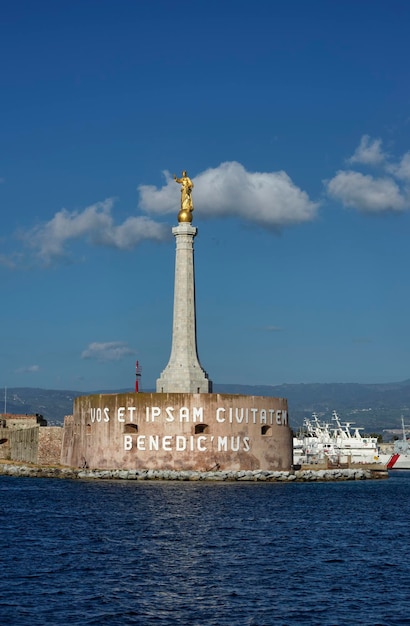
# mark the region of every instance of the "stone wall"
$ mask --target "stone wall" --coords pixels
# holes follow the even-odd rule
[[[373,479],[388,479],[388,470],[372,470],[365,468],[352,469],[292,471],[268,471],[258,470],[254,471],[222,472],[207,472],[159,470],[96,470],[55,467],[49,466],[30,466],[14,463],[0,463],[0,475],[20,477],[99,480],[155,481],[165,480],[170,481],[184,481],[265,482],[283,482],[339,481]]]
[[[56,464],[60,462],[63,433],[62,427],[41,427],[36,425],[31,427],[27,426],[18,428],[0,428],[0,458],[20,462],[39,464]]]
[[[10,459],[14,461],[33,463],[37,463],[38,452],[39,426],[33,426],[35,427],[30,427],[14,429],[9,429],[10,451]]]
[[[288,422],[287,399],[267,397],[213,394],[155,393],[104,394],[79,397],[74,400],[74,415],[65,418],[61,462],[64,466],[117,469],[156,469],[208,471],[213,470],[290,470],[292,463],[292,435]]]
[[[59,427],[40,427],[38,435],[38,450],[37,463],[41,465],[50,465],[57,464],[60,462],[63,434],[63,428]]]
[[[10,459],[10,430],[3,426],[0,429],[0,459]]]

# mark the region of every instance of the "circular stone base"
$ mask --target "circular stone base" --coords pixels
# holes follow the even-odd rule
[[[288,422],[287,400],[281,398],[219,394],[147,393],[127,393],[83,396],[74,400],[74,414],[65,418],[61,464],[77,467],[120,469],[191,470],[199,471],[222,470],[290,470],[292,463],[292,434]]]

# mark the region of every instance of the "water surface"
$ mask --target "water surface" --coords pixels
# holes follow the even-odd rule
[[[11,625],[183,625],[248,626],[351,625],[386,626],[410,624],[410,472],[393,472],[388,480],[333,483],[219,483],[92,481],[0,477],[0,517],[2,533],[0,623]]]

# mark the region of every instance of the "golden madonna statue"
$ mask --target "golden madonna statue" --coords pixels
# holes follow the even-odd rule
[[[192,196],[192,190],[194,186],[191,180],[188,176],[186,171],[183,171],[181,178],[177,178],[174,173],[174,179],[177,183],[181,184],[181,207],[178,216],[178,222],[192,222],[192,213],[194,209],[193,205]]]

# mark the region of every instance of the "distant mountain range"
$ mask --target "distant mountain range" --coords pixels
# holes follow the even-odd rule
[[[302,384],[286,384],[274,386],[260,385],[213,384],[214,393],[283,397],[288,399],[290,425],[295,429],[302,425],[304,417],[309,417],[313,411],[329,419],[333,410],[338,412],[342,420],[351,421],[365,428],[366,432],[381,432],[385,429],[399,429],[401,425],[401,414],[405,417],[406,423],[410,423],[410,379],[398,383],[378,384],[332,383]],[[122,393],[132,391],[128,389],[82,392],[67,390],[51,390],[35,388],[8,388],[5,397],[4,408],[0,408],[0,412],[5,410],[9,413],[39,413],[47,419],[49,425],[62,425],[65,415],[71,414],[75,397],[92,393]]]
[[[238,393],[248,395],[260,395],[282,397],[287,398],[291,425],[295,430],[302,425],[304,417],[309,417],[314,412],[330,421],[332,411],[336,410],[343,421],[351,421],[360,427],[364,427],[367,433],[374,432],[380,433],[386,429],[401,429],[401,415],[403,415],[407,424],[410,423],[410,379],[398,383],[376,384],[334,383],[288,384],[272,386],[214,385],[214,391],[218,393]]]

